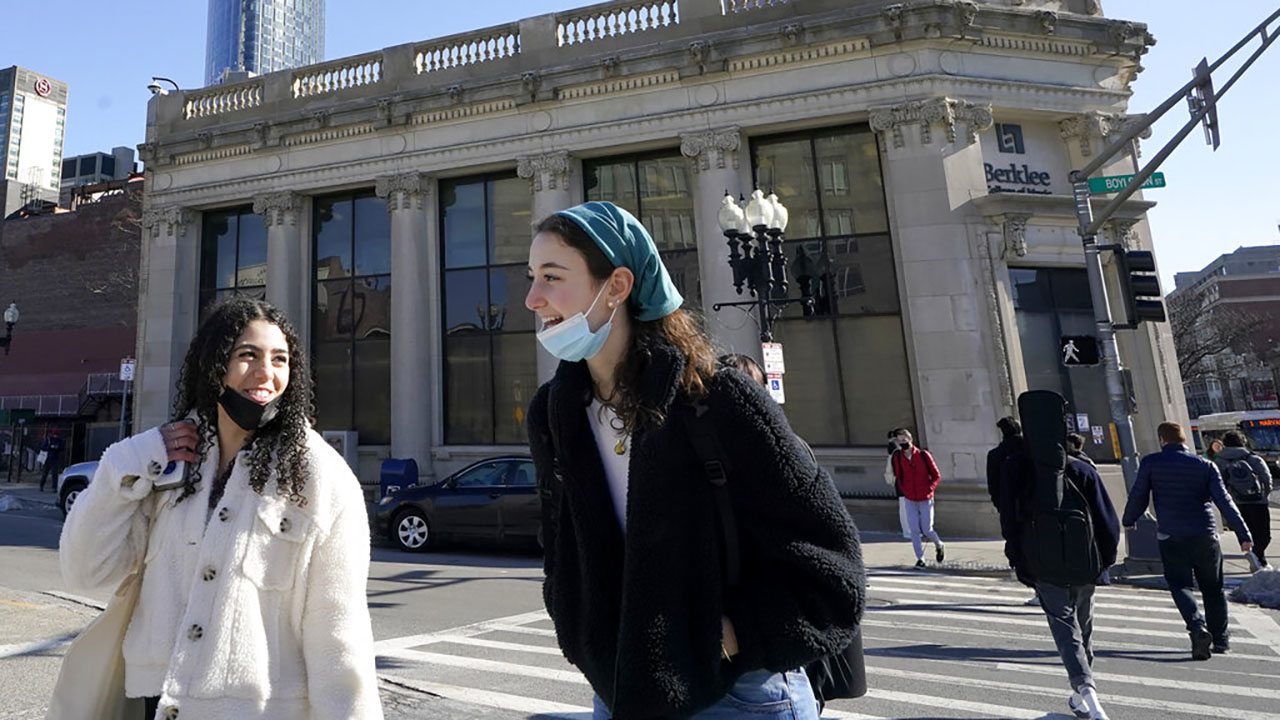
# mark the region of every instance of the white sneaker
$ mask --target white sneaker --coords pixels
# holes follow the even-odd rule
[[[1076,717],[1086,720],[1090,717],[1090,712],[1088,707],[1080,694],[1074,691],[1068,698],[1069,708]]]
[[[1030,598],[1023,603],[1024,606],[1040,606],[1040,598],[1036,595]],[[1073,693],[1073,697],[1078,694]]]
[[[1081,690],[1080,695],[1086,706],[1089,712],[1088,716],[1089,720],[1110,720],[1102,706],[1094,688],[1090,686],[1086,686]]]

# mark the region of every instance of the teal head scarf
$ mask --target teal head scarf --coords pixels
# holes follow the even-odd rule
[[[627,267],[636,276],[631,298],[639,310],[638,320],[651,321],[665,317],[682,305],[683,298],[674,285],[660,258],[652,237],[637,219],[627,211],[609,202],[592,201],[556,213],[568,218],[584,229],[615,267]]]

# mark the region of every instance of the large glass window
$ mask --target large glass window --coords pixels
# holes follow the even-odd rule
[[[250,207],[203,213],[200,271],[200,320],[204,319],[216,301],[238,294],[264,300],[267,275],[267,233],[262,216],[253,213]]]
[[[1085,451],[1096,460],[1115,460],[1109,426],[1110,412],[1103,367],[1065,366],[1061,355],[1062,337],[1068,335],[1096,336],[1096,328],[1087,276],[1084,269],[1042,268],[1010,268],[1010,277],[1027,387],[1033,390],[1050,390],[1061,394],[1069,404],[1072,427],[1086,438]],[[1102,433],[1100,440],[1095,441],[1094,427]]]
[[[664,152],[660,154],[611,158],[584,162],[587,201],[610,201],[634,214],[650,232],[675,285],[682,295],[688,307],[701,308],[701,296],[692,195],[686,159],[678,152]]]
[[[784,407],[794,429],[813,445],[881,445],[888,430],[899,426],[915,428],[914,406],[901,319],[901,308],[876,141],[870,129],[860,126],[753,140],[752,149],[757,186],[775,192],[790,211],[784,251],[788,258],[788,297],[800,297],[802,281],[809,284],[816,297],[815,314],[806,319],[799,304],[788,307],[774,327],[775,340],[784,345],[786,403]]]
[[[357,429],[360,444],[390,444],[390,347],[391,285],[390,224],[385,202],[367,191],[314,198],[313,209],[313,253],[315,270],[312,321],[317,430]]]
[[[445,441],[451,444],[525,444],[524,414],[537,386],[534,316],[523,306],[530,284],[526,276],[531,230],[531,208],[528,181],[505,175],[444,181],[440,183],[441,236],[443,245],[444,387]]]

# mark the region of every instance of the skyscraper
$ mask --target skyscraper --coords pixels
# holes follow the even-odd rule
[[[324,0],[209,0],[206,57],[206,84],[211,85],[221,81],[224,71],[246,71],[259,74],[321,62],[324,57]]]
[[[59,186],[68,92],[66,84],[19,66],[0,69],[0,189],[0,218],[22,204],[39,199],[57,199]]]

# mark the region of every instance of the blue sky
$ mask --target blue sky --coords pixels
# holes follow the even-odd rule
[[[71,155],[141,143],[148,93],[145,88],[152,75],[168,76],[184,88],[198,86],[203,76],[206,0],[121,0],[96,4],[81,0],[45,0],[39,13],[14,13],[13,8],[27,6],[30,0],[0,0],[4,15],[30,24],[29,31],[6,33],[0,51],[0,67],[19,64],[69,83],[70,93],[65,149]],[[1172,272],[1199,269],[1219,255],[1241,246],[1279,243],[1280,199],[1275,169],[1280,166],[1279,95],[1273,89],[1280,72],[1280,48],[1272,48],[1220,102],[1222,146],[1216,153],[1204,144],[1198,129],[1161,168],[1168,180],[1167,188],[1147,191],[1146,197],[1160,204],[1149,214],[1166,291],[1172,288]],[[1145,58],[1130,106],[1132,113],[1151,109],[1190,78],[1191,68],[1205,55],[1212,61],[1276,8],[1273,0],[1221,0],[1206,12],[1204,0],[1102,0],[1107,15],[1146,23],[1159,42]],[[467,3],[438,0],[327,0],[326,53],[330,59],[455,33],[588,4],[582,0],[473,0]],[[1172,110],[1143,145],[1149,159],[1188,117],[1182,107]]]

